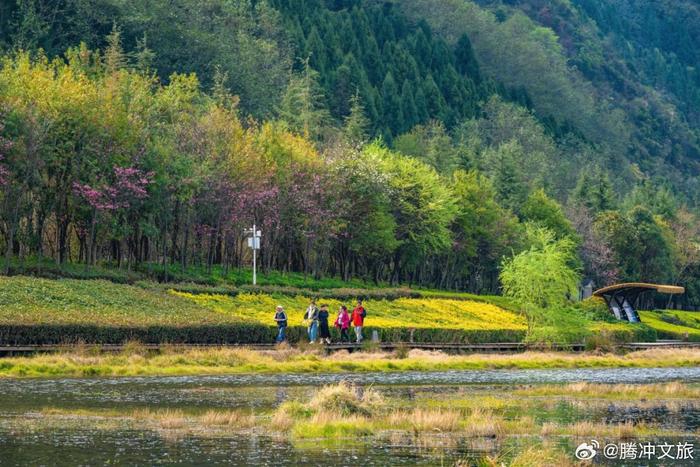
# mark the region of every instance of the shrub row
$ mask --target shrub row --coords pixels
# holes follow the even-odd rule
[[[272,295],[316,297],[345,301],[359,298],[375,300],[395,300],[401,298],[421,298],[422,294],[418,291],[407,288],[368,289],[346,288],[323,289],[315,290],[284,286],[259,286],[245,285],[236,287],[210,286],[194,283],[178,284],[158,283],[140,281],[135,284],[146,289],[173,290],[191,294],[213,294],[235,296],[241,293],[267,294]]]
[[[86,269],[79,266],[74,266],[62,268],[52,265],[25,264],[23,265],[12,265],[9,270],[9,276],[16,276],[20,275],[37,277],[49,279],[69,279],[92,280],[104,280],[119,284],[131,284],[142,278],[138,273],[118,270],[111,270],[90,268]]]
[[[0,345],[54,345],[84,343],[89,344],[123,344],[130,341],[137,341],[147,344],[249,344],[274,343],[277,331],[275,327],[245,323],[232,325],[167,327],[169,326],[125,327],[89,325],[0,325]],[[504,330],[473,330],[392,328],[382,329],[369,327],[364,330],[365,338],[369,340],[373,330],[377,330],[383,342],[445,343],[521,342],[524,337],[524,331]],[[290,326],[287,330],[288,341],[294,343],[306,340],[306,328],[301,326]],[[338,340],[338,330],[332,329],[333,340]],[[355,337],[351,330],[350,335]]]
[[[123,269],[95,267],[86,268],[81,265],[57,266],[53,263],[29,263],[13,264],[10,270],[10,275],[22,275],[53,279],[104,280],[119,284],[134,284],[146,289],[171,290],[195,294],[215,294],[235,296],[240,292],[275,294],[290,296],[320,297],[341,300],[352,300],[358,298],[378,300],[395,300],[401,298],[423,298],[466,299],[494,304],[513,311],[519,308],[509,298],[498,296],[484,296],[465,294],[457,292],[419,291],[404,287],[390,287],[366,288],[346,287],[320,288],[311,283],[302,287],[275,285],[254,285],[247,284],[232,286],[221,285],[221,281],[212,277],[183,273],[175,268],[166,275],[160,270],[155,269],[149,270],[147,265],[139,265],[138,270],[127,271]]]
[[[31,325],[0,325],[0,345],[40,345],[86,343],[91,344],[121,344],[131,341],[137,341],[147,344],[169,343],[178,344],[184,343],[199,344],[249,344],[275,341],[276,330],[271,327],[244,323],[246,324],[203,326],[184,326],[180,327],[170,326],[104,326],[85,324],[55,325],[51,324]]]
[[[380,336],[380,340],[386,342],[442,343],[453,343],[470,344],[516,342],[522,342],[526,334],[524,330],[471,330],[449,329],[423,328],[378,328],[366,327],[363,332],[366,339],[370,338],[373,330],[377,330]]]
[[[88,266],[78,263],[57,264],[47,258],[26,258],[21,260],[13,259],[10,266],[10,275],[27,275],[52,279],[62,278],[79,279],[100,279],[122,284],[132,284],[138,281],[151,281],[163,283],[189,283],[212,287],[227,285],[231,287],[247,287],[252,278],[252,270],[231,270],[224,273],[221,267],[216,266],[210,271],[202,267],[190,266],[184,271],[178,266],[169,266],[166,273],[161,264],[151,263],[138,263],[129,270],[117,267],[115,263],[103,263],[97,266]],[[289,287],[317,291],[345,287],[364,288],[365,282],[356,279],[346,282],[338,278],[330,277],[320,279],[304,277],[301,273],[282,273],[278,271],[273,271],[259,275],[259,279],[270,286]],[[371,284],[372,288],[378,288],[382,285]]]

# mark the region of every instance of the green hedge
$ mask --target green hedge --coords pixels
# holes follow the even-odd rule
[[[395,300],[401,298],[420,298],[424,296],[418,291],[406,288],[365,289],[347,288],[323,289],[315,290],[282,286],[259,286],[245,285],[236,287],[214,286],[209,286],[196,283],[155,283],[147,281],[140,281],[135,284],[145,289],[156,290],[173,290],[193,294],[213,294],[235,296],[241,293],[247,293],[292,296],[319,297],[346,301],[359,298],[377,300]]]
[[[411,328],[379,328],[367,327],[362,331],[366,339],[370,339],[372,335],[372,330],[377,330],[380,336],[380,340],[384,342],[405,342],[424,343],[460,343],[469,344],[515,342],[521,342],[525,337],[525,330],[465,330],[451,329],[417,328],[411,331]],[[351,337],[353,336],[351,328]]]
[[[81,265],[65,265],[61,266],[29,263],[31,264],[16,264],[11,266],[9,270],[9,276],[29,276],[50,279],[68,279],[91,280],[104,280],[119,284],[131,284],[142,278],[138,273],[121,270],[115,270],[100,268],[85,268]]]
[[[274,343],[277,332],[276,327],[244,323],[233,325],[167,327],[166,326],[128,327],[85,325],[0,325],[0,345],[53,345],[82,343],[91,344],[121,344],[131,341],[137,341],[148,344],[164,343],[213,344],[249,344]],[[416,329],[412,332],[409,328],[391,328],[383,329],[368,327],[363,330],[366,340],[370,339],[375,328],[379,333],[382,342],[409,342],[412,334],[413,343],[476,343],[499,342],[521,342],[524,337],[524,331],[502,330],[483,331],[479,330],[470,331],[445,329]],[[301,326],[294,326],[287,328],[287,339],[293,343],[306,340],[306,328]],[[332,329],[333,340],[337,341],[340,335],[336,329]],[[350,337],[354,339],[353,329],[349,329]]]
[[[85,325],[50,325],[0,325],[0,345],[35,345],[83,343],[92,344],[120,344],[132,341],[137,341],[148,344],[153,343],[231,344],[247,344],[273,342],[276,335],[276,328],[251,324],[204,326],[187,326],[177,327],[155,326],[140,327],[134,326],[124,327]]]

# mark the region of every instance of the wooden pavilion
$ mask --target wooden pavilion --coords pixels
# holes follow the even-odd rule
[[[685,292],[685,288],[678,286],[643,283],[622,283],[609,286],[596,290],[592,295],[602,297],[606,302],[610,311],[617,319],[632,322],[640,322],[640,318],[637,311],[634,307],[637,300],[642,293],[653,291],[666,294],[681,294]]]

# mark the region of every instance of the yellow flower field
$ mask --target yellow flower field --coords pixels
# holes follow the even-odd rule
[[[423,328],[481,330],[526,330],[526,322],[523,316],[488,303],[466,300],[422,298],[402,298],[393,301],[377,300],[363,302],[368,314],[366,324],[373,327],[392,328]],[[287,312],[290,326],[301,325],[308,302],[308,298],[301,296],[275,296],[263,294],[240,294],[234,297],[223,295],[193,294],[171,291],[174,295],[194,301],[198,304],[228,316],[256,321],[265,324],[273,324],[273,316],[276,305],[282,305]],[[318,304],[328,304],[332,323],[341,304],[338,300],[319,299]],[[355,306],[354,302],[344,303],[350,310]]]
[[[666,310],[664,311],[640,311],[640,316],[643,322],[656,329],[664,338],[687,339],[693,341],[700,341],[700,313],[696,312],[672,310]]]

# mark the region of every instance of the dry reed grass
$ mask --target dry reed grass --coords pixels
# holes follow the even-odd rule
[[[412,349],[408,351],[407,358],[412,359],[427,360],[435,362],[449,361],[450,359],[454,359],[455,357],[449,355],[444,352],[420,349]]]
[[[557,423],[553,422],[544,422],[541,426],[540,434],[543,436],[553,436],[558,434],[559,426]]]
[[[295,421],[293,417],[287,412],[283,410],[278,410],[273,413],[270,423],[271,428],[275,430],[285,432],[290,430],[294,425]]]
[[[211,426],[226,426],[234,428],[250,428],[256,426],[256,417],[251,414],[245,414],[238,411],[224,411],[210,410],[197,418],[198,425],[199,424],[206,427]]]
[[[167,429],[180,429],[185,427],[187,423],[187,420],[184,414],[181,410],[173,409],[156,410],[144,409],[138,409],[131,413],[131,418],[141,421],[151,422],[157,424],[160,428]]]
[[[576,462],[560,450],[541,446],[531,446],[517,453],[510,463],[510,467],[565,467],[583,465],[580,463]]]
[[[517,394],[531,396],[553,396],[570,397],[574,395],[594,398],[636,400],[642,400],[651,399],[656,400],[668,398],[673,399],[690,399],[695,400],[700,399],[700,387],[676,381],[667,383],[645,384],[610,384],[581,382],[562,385],[546,385],[514,391]]]
[[[329,412],[344,416],[356,414],[368,415],[381,409],[385,402],[383,397],[379,392],[372,388],[368,388],[362,389],[345,382],[342,382],[337,384],[325,386],[318,390],[309,402],[308,407],[313,410],[319,412]]]
[[[460,425],[461,415],[459,412],[440,409],[428,409],[418,408],[411,411],[395,411],[389,414],[386,421],[391,428],[399,428],[410,427],[414,434],[430,432],[453,432],[458,430]]]
[[[499,416],[490,411],[476,407],[465,420],[465,426],[464,430],[467,436],[474,437],[498,437],[504,433],[504,425],[502,417]]]
[[[615,439],[623,440],[633,438],[639,435],[639,432],[648,430],[650,428],[645,424],[636,424],[629,422],[614,424],[597,423],[589,421],[581,421],[573,424],[565,425],[561,426],[559,431],[563,434],[569,435],[575,437],[606,436]]]

